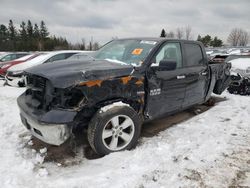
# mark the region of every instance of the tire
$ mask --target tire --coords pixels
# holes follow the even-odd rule
[[[131,149],[136,146],[138,139],[140,135],[141,127],[141,122],[139,117],[136,111],[130,107],[126,106],[116,106],[102,113],[103,112],[98,111],[91,120],[88,127],[88,140],[90,145],[95,152],[100,155],[106,155],[113,152],[117,152],[123,150],[127,150]]]

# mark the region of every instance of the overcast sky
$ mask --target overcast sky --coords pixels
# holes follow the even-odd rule
[[[80,42],[83,37],[86,41],[90,40],[92,35],[94,40],[103,43],[108,41],[113,37],[134,37],[139,36],[158,37],[163,27],[167,32],[171,30],[175,31],[177,27],[183,27],[189,24],[192,28],[193,39],[196,39],[198,34],[204,35],[209,34],[226,40],[231,29],[235,27],[240,27],[250,32],[250,0],[0,0],[0,24],[8,24],[10,18],[16,23],[18,29],[20,23],[29,19],[34,23],[44,20],[51,34],[65,37],[72,42]]]

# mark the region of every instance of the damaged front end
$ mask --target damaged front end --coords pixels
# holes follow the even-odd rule
[[[110,77],[108,74],[103,73],[101,78],[96,80],[90,79],[85,79],[76,81],[69,86],[68,82],[66,87],[58,87],[58,83],[51,79],[31,73],[26,73],[26,80],[27,90],[17,99],[22,122],[26,127],[34,136],[47,143],[54,145],[60,145],[66,141],[72,134],[74,129],[79,126],[87,126],[89,122],[96,112],[102,107],[115,102],[121,101],[133,107],[137,112],[143,116],[144,98],[144,79],[141,75],[135,76],[130,75],[128,76],[119,75]]]
[[[77,112],[73,110],[60,108],[60,103],[67,102],[71,105],[73,103],[69,101],[64,101],[57,95],[62,95],[52,85],[48,79],[39,76],[28,74],[26,78],[27,89],[17,100],[20,111],[20,114],[22,122],[25,126],[34,136],[47,143],[54,145],[60,145],[66,141],[70,137],[72,130],[72,123],[77,113]]]

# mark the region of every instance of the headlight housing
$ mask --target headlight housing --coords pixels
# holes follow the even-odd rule
[[[87,100],[82,91],[76,88],[74,88],[69,90],[65,89],[56,89],[55,91],[55,95],[53,100],[53,104],[57,106],[57,104],[60,108],[69,109],[79,109],[86,104]]]
[[[23,73],[23,71],[14,71],[16,72],[11,72],[11,75],[16,76],[21,76]]]

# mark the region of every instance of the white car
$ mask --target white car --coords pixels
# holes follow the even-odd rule
[[[235,75],[239,74],[244,77],[250,77],[250,58],[237,58],[239,59],[235,59],[228,62],[231,63],[232,66],[231,71],[232,74]]]
[[[35,58],[20,64],[13,66],[10,69],[9,68],[5,77],[6,83],[7,85],[16,86],[21,86],[19,87],[25,86],[23,73],[26,69],[39,65],[46,63],[50,63],[55,61],[62,60],[66,59],[75,54],[80,53],[84,53],[84,52],[88,53],[88,51],[82,51],[70,50],[67,50],[63,51],[59,51],[47,52]]]

